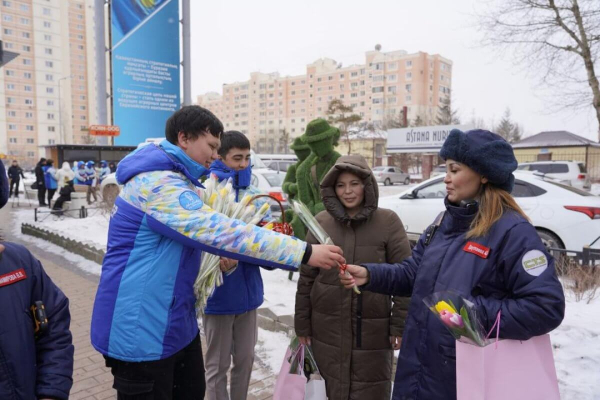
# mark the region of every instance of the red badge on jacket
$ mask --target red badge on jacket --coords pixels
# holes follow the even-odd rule
[[[3,275],[0,275],[0,287],[12,284],[21,280],[23,280],[27,278],[26,274],[23,268],[16,270]]]
[[[469,243],[468,241],[463,249],[463,250],[470,253],[474,254],[480,257],[485,259],[488,257],[490,250],[490,248],[489,248],[477,243],[469,241]]]

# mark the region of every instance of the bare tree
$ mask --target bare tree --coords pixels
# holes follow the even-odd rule
[[[340,99],[334,99],[329,102],[327,111],[326,113],[328,122],[336,126],[340,129],[340,135],[342,140],[346,140],[348,145],[348,154],[351,154],[351,150],[350,129],[356,125],[362,120],[361,116],[353,112],[353,107],[345,105]]]
[[[578,108],[593,106],[600,125],[600,85],[595,66],[600,48],[600,2],[596,0],[505,0],[488,3],[489,7],[479,14],[479,27],[484,33],[483,44],[495,46],[514,52],[517,63],[531,67],[533,73],[540,77],[540,83],[545,87],[559,88],[562,96],[553,96],[557,105]],[[591,90],[585,92],[581,86],[587,84]]]
[[[290,135],[286,128],[284,128],[280,131],[279,142],[279,152],[281,153],[288,154],[289,150],[290,138],[291,140]]]

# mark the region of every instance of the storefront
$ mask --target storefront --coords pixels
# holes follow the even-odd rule
[[[71,164],[77,161],[93,161],[97,163],[102,160],[109,162],[113,162],[116,164],[132,151],[136,149],[136,146],[114,146],[92,145],[49,145],[45,147],[45,158],[55,160],[55,165],[60,167],[65,160]]]

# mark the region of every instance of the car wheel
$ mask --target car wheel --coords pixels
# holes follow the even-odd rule
[[[411,178],[407,177],[404,182],[404,185],[409,185],[410,183],[410,179]]]
[[[384,186],[388,186],[391,185],[391,182],[389,178],[387,178],[386,180],[385,178],[384,185]]]
[[[102,194],[103,200],[107,207],[112,208],[116,200],[116,198],[119,194],[120,190],[119,186],[114,184],[109,184],[104,187]]]
[[[549,253],[554,257],[556,265],[556,270],[559,275],[563,275],[566,271],[566,267],[568,259],[565,253],[558,251],[554,250],[549,250],[550,248],[559,249],[565,249],[564,245],[558,236],[551,232],[543,229],[536,229],[536,230],[541,239],[544,246]]]

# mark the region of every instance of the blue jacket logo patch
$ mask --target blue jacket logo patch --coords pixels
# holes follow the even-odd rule
[[[192,191],[184,191],[179,197],[179,202],[182,207],[187,210],[197,210],[201,208],[204,204],[198,194]]]

